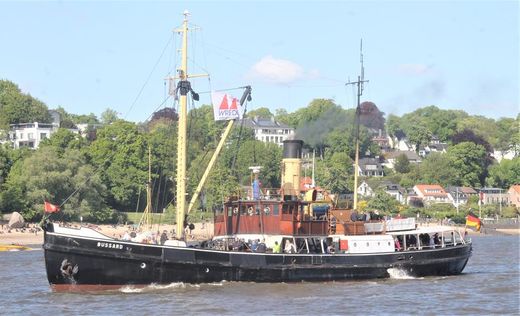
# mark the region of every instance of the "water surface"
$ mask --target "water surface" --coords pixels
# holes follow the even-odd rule
[[[392,278],[380,280],[308,283],[261,284],[238,282],[225,282],[210,284],[194,285],[178,283],[162,286],[152,286],[142,289],[126,287],[116,291],[88,293],[52,293],[46,279],[42,250],[0,253],[0,280],[2,287],[0,298],[0,314],[11,315],[94,315],[110,315],[114,314],[135,315],[170,315],[174,314],[197,315],[211,314],[216,315],[343,315],[350,314],[383,315],[395,314],[456,315],[520,315],[520,265],[519,250],[520,244],[518,236],[494,236],[490,237],[474,237],[474,252],[461,276],[413,278],[398,271],[391,271]]]

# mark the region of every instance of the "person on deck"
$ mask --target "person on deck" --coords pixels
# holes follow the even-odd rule
[[[160,244],[162,245],[166,244],[165,243],[168,239],[166,230],[164,230],[161,235],[160,238]]]
[[[284,250],[285,253],[296,253],[296,249],[295,245],[289,240],[286,240]]]
[[[396,251],[401,251],[401,246],[398,238],[396,237],[394,237],[394,239],[395,247]]]
[[[264,240],[260,241],[262,242],[259,242],[257,247],[256,252],[261,253],[265,253],[267,249],[266,245]]]
[[[251,244],[251,248],[250,246],[252,252],[257,252],[257,250],[259,243],[258,239],[254,239]]]
[[[281,246],[276,240],[275,243],[273,247],[273,253],[281,253]]]

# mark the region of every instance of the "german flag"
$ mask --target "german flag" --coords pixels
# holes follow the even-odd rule
[[[476,228],[476,231],[480,231],[481,227],[481,220],[476,215],[471,212],[466,216],[466,226],[471,226]]]

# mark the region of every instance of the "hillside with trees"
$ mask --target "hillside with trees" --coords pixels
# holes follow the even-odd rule
[[[151,150],[151,161],[154,210],[172,212],[175,200],[177,114],[173,108],[165,108],[153,114],[150,120],[139,124],[119,119],[115,111],[108,109],[101,116],[67,113],[62,106],[55,110],[61,114],[61,128],[35,150],[25,148],[13,149],[6,137],[9,125],[24,122],[49,122],[50,118],[47,105],[23,92],[12,82],[3,79],[0,83],[0,130],[4,131],[0,136],[5,142],[0,148],[0,212],[20,211],[27,219],[38,220],[42,215],[43,200],[63,205],[63,218],[77,220],[81,217],[92,222],[115,222],[121,219],[121,212],[141,212],[145,206],[145,190],[148,177],[148,151]],[[471,115],[459,110],[442,110],[435,106],[428,106],[400,116],[384,114],[367,102],[360,114],[361,125],[359,131],[361,157],[383,157],[385,153],[372,138],[383,128],[391,138],[407,139],[418,148],[429,143],[434,136],[448,144],[446,153],[431,153],[419,164],[411,164],[405,156],[398,158],[395,170],[385,170],[385,178],[369,180],[373,182],[393,181],[408,189],[418,183],[480,187],[488,185],[506,188],[512,184],[520,182],[520,117],[493,119]],[[307,106],[291,113],[284,109],[274,111],[275,119],[296,128],[296,138],[304,140],[306,151],[316,153],[316,184],[334,193],[353,192],[353,163],[355,156],[355,109],[345,109],[330,99],[315,99]],[[220,206],[225,197],[235,193],[250,182],[250,166],[262,165],[261,180],[264,188],[280,187],[280,164],[283,150],[276,145],[255,140],[253,132],[237,123],[212,172],[196,206],[198,210],[212,211]],[[188,113],[188,191],[193,192],[220,138],[226,122],[214,122],[211,105],[199,105]],[[384,193],[378,192],[374,198],[366,201],[365,206],[392,212],[401,211],[408,206],[394,204]],[[94,138],[85,138],[68,130],[78,124],[99,124]],[[513,152],[513,160],[503,159],[499,163],[491,156],[495,150]],[[247,113],[249,117],[269,117],[273,115],[268,108],[264,107]]]

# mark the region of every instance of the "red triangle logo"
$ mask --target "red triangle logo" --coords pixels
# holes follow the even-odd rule
[[[227,99],[227,93],[223,98],[221,103],[219,107],[220,110],[225,110],[229,109],[229,107]]]
[[[230,107],[231,110],[237,110],[237,100],[238,102],[237,98],[233,98],[232,101],[232,103]]]

